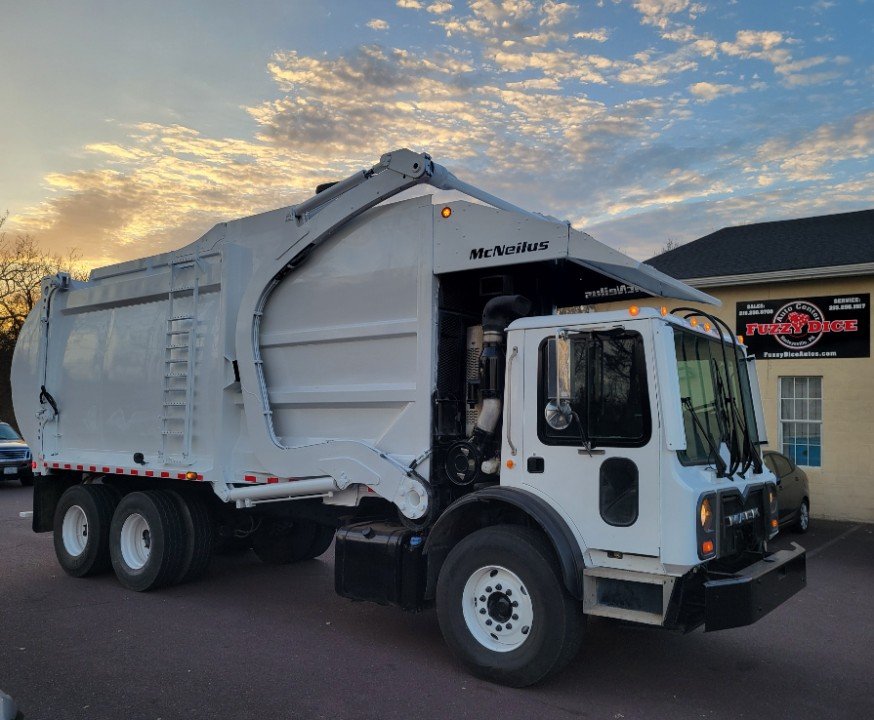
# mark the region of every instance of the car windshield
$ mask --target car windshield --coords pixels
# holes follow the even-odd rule
[[[0,423],[0,440],[19,440],[20,437],[15,431],[12,427],[4,423]]]
[[[675,332],[675,345],[687,448],[677,454],[684,464],[720,463],[717,449],[724,442],[730,453],[729,475],[740,468],[743,473],[753,462],[758,434],[743,350],[733,343],[722,343],[716,338],[677,328]]]

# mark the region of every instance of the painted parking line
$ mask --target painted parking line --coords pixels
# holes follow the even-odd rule
[[[807,552],[807,558],[809,559],[814,557],[838,542],[844,539],[851,534],[859,529],[862,525],[854,525],[846,530],[840,535],[827,542],[823,545],[811,551]]]

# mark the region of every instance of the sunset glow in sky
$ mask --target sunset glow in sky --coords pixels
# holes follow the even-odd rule
[[[76,246],[88,264],[104,264],[180,247],[218,222],[301,201],[320,183],[374,164],[382,153],[401,146],[426,151],[461,178],[524,207],[566,219],[597,238],[642,259],[657,253],[667,240],[688,241],[727,225],[874,208],[874,7],[869,0],[763,1],[601,0],[574,3],[551,0],[393,0],[377,1],[305,0],[149,2],[52,1],[9,3],[0,25],[0,209],[11,212],[6,231],[32,233],[44,247],[63,253]]]

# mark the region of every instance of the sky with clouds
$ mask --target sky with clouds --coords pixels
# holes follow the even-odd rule
[[[0,208],[10,210],[6,231],[32,233],[45,248],[64,253],[74,246],[91,266],[141,256],[188,244],[217,222],[301,201],[320,183],[374,164],[383,152],[402,146],[426,151],[461,178],[524,207],[562,218],[640,259],[652,256],[669,240],[685,242],[728,225],[871,208],[874,202],[874,2],[867,0],[794,1],[594,0],[585,3],[550,0],[268,0],[236,1],[42,0],[8,5],[0,29]]]

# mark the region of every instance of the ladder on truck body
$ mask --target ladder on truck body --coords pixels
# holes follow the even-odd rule
[[[196,250],[193,254],[175,257],[170,261],[170,271],[164,355],[161,431],[161,455],[165,464],[191,466],[195,367],[198,318],[197,311],[200,286],[201,260]]]

